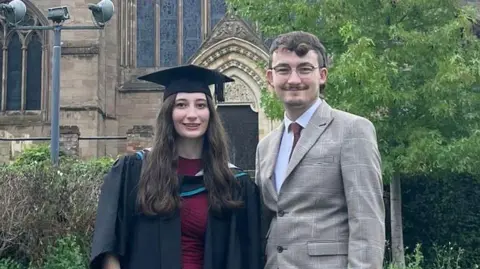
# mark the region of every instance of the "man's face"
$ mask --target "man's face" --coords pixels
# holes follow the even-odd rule
[[[284,104],[286,108],[299,109],[307,108],[316,101],[319,95],[319,91],[320,85],[325,84],[327,79],[327,72],[326,68],[319,68],[318,55],[315,51],[311,50],[300,58],[295,52],[280,48],[273,53],[272,58],[272,69],[267,70],[267,79],[269,83],[274,89],[277,95]]]

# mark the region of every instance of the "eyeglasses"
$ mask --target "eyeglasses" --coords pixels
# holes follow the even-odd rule
[[[278,65],[276,66],[271,68],[276,74],[280,76],[284,76],[288,77],[292,74],[292,70],[296,70],[295,71],[300,78],[302,78],[306,77],[310,75],[314,72],[314,70],[318,68],[318,66],[308,65],[302,65],[296,68],[291,68],[290,66],[286,65]]]

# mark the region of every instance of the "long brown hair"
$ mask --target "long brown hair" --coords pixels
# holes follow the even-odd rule
[[[176,170],[177,168],[178,154],[176,146],[177,133],[174,128],[172,114],[175,104],[176,94],[167,97],[162,105],[157,118],[157,126],[153,146],[144,163],[139,184],[137,201],[142,213],[149,215],[166,214],[174,212],[181,204],[179,193],[180,186]],[[224,209],[238,208],[242,203],[233,200],[233,194],[236,185],[236,181],[232,172],[228,165],[229,159],[226,134],[218,114],[211,98],[207,95],[207,103],[210,113],[209,123],[204,138],[202,157],[204,176],[204,183],[208,193],[209,205],[213,210],[220,212]]]

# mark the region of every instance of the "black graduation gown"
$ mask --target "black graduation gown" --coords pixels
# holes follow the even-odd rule
[[[119,258],[122,269],[181,269],[181,226],[179,212],[169,216],[157,216],[153,217],[135,213],[135,202],[142,161],[137,155],[123,157],[116,161],[112,168],[105,178],[101,189],[91,253],[90,268],[95,269],[101,268],[104,255],[109,252]],[[263,249],[261,244],[260,225],[260,198],[258,188],[247,174],[235,169],[240,188],[234,195],[244,201],[245,207],[220,215],[209,211],[205,237],[204,258],[204,269],[263,269]],[[196,191],[190,191],[190,195],[194,195]]]

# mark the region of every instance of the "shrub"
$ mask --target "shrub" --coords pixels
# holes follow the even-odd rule
[[[23,269],[23,266],[16,261],[10,258],[3,258],[5,259],[0,259],[0,269]]]
[[[470,265],[463,266],[461,265],[468,257],[463,256],[464,251],[462,248],[454,246],[453,244],[449,244],[444,246],[435,245],[432,250],[433,254],[433,258],[434,262],[430,263],[424,260],[424,256],[420,244],[416,244],[415,249],[410,253],[406,254],[406,265],[404,269],[477,269],[480,267],[478,265],[468,266]],[[385,269],[401,269],[390,264],[385,265]]]
[[[39,265],[47,253],[46,247],[56,242],[60,245],[58,239],[70,240],[68,236],[74,234],[78,238],[87,238],[75,242],[82,244],[88,244],[92,233],[95,218],[100,187],[105,173],[114,161],[108,158],[88,161],[83,161],[68,157],[62,157],[58,168],[54,168],[47,161],[49,157],[45,158],[45,148],[39,147],[25,152],[26,156],[21,155],[13,164],[0,167],[0,258],[7,256],[20,260],[30,260],[33,266]],[[85,245],[81,248],[85,253]]]
[[[404,269],[422,269],[423,264],[424,260],[423,254],[421,250],[421,245],[417,244],[415,248],[411,254],[407,254],[405,258],[406,263]],[[387,264],[389,265],[386,265],[385,269],[401,269],[391,264]]]
[[[32,146],[31,146],[24,149],[20,155],[14,160],[13,165],[17,166],[37,164],[40,163],[44,163],[50,160],[50,148],[48,144],[37,144]],[[59,156],[61,157],[65,157],[64,153],[60,151]]]
[[[82,244],[75,236],[66,236],[66,237],[58,239],[54,245],[49,246],[47,254],[45,258],[45,262],[40,269],[84,269],[88,267],[88,257],[86,254],[85,249],[83,249]]]

